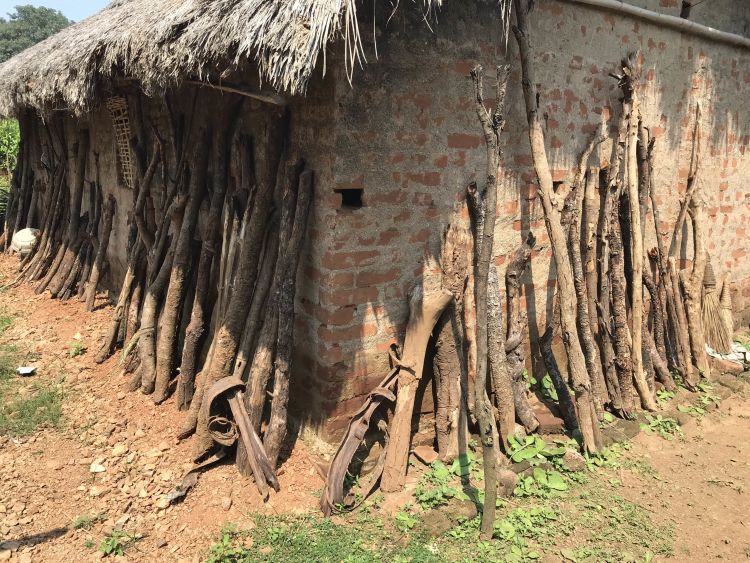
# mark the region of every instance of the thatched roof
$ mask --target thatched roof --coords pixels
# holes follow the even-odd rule
[[[99,87],[113,78],[124,77],[139,80],[145,92],[158,92],[187,78],[216,79],[218,72],[248,59],[256,61],[262,78],[276,89],[292,94],[303,93],[320,56],[325,56],[325,46],[336,38],[344,38],[348,60],[356,56],[359,40],[355,0],[115,0],[103,10],[18,55],[0,66],[0,114],[7,115],[22,106],[44,109],[63,106],[77,113],[85,111],[94,104]],[[413,0],[417,8],[428,11],[440,5],[443,0]]]

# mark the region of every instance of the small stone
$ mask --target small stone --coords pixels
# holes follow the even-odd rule
[[[228,511],[231,509],[233,502],[231,497],[223,497],[221,502],[221,506],[224,511]]]
[[[61,461],[56,460],[52,460],[47,462],[47,468],[55,471],[60,470],[64,467],[64,463]]]
[[[572,449],[567,449],[562,459],[564,466],[570,471],[574,472],[578,472],[582,471],[586,469],[586,461],[584,457],[578,452]]]
[[[434,461],[438,459],[438,454],[431,446],[422,445],[414,448],[413,453],[417,459],[426,465],[431,465]]]
[[[134,438],[136,439],[144,437],[146,435],[144,431],[140,428],[136,430],[136,431],[134,434]]]
[[[90,472],[95,473],[102,473],[106,471],[106,469],[102,464],[98,463],[92,463],[90,466]]]
[[[161,442],[158,447],[159,450],[163,452],[166,451],[167,451],[172,448],[171,447],[168,443],[164,442]]]
[[[451,498],[441,509],[449,515],[454,520],[464,519],[469,520],[473,519],[478,513],[476,505],[471,500],[463,500],[455,498]]]
[[[159,548],[163,548],[167,546],[168,544],[167,540],[163,538],[157,538],[155,542],[156,547]]]
[[[12,554],[10,550],[2,549],[0,549],[0,561],[7,561],[11,559]]]
[[[510,469],[498,469],[498,481],[502,486],[502,492],[503,496],[508,497],[512,496],[518,483],[519,478],[516,472]]]
[[[100,497],[106,493],[108,489],[106,487],[92,486],[89,490],[89,495],[94,498]]]
[[[28,553],[24,553],[19,556],[19,563],[32,563],[32,558],[30,554]]]
[[[126,397],[128,395],[124,392],[119,392],[117,395],[117,399],[120,400],[124,400]]]
[[[258,550],[260,553],[265,555],[270,554],[273,550],[274,549],[270,546],[264,546]]]
[[[127,445],[123,443],[119,443],[114,446],[114,447],[112,451],[112,455],[118,457],[123,455],[128,452],[128,448],[129,449]]]
[[[423,527],[426,534],[431,537],[436,538],[441,536],[454,526],[453,521],[442,511],[435,509],[431,509],[424,513],[423,518]]]
[[[160,497],[155,503],[156,508],[161,509],[165,509],[170,506],[170,502],[168,498],[166,497]]]

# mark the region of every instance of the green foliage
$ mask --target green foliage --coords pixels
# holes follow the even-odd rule
[[[526,372],[525,377],[527,380],[531,389],[540,392],[546,398],[554,402],[558,402],[558,395],[551,377],[548,373],[543,376],[541,380],[532,377],[528,379],[528,372]]]
[[[508,438],[511,447],[510,456],[513,461],[517,463],[525,460],[534,465],[563,456],[567,449],[563,443],[559,442],[557,446],[549,446],[540,436],[528,436],[521,441],[513,437]]]
[[[646,415],[647,423],[641,423],[641,429],[647,433],[658,433],[663,438],[667,440],[672,440],[675,435],[680,435],[681,431],[678,423],[674,419],[660,415],[653,416],[649,415]]]
[[[81,341],[74,341],[70,343],[69,352],[69,357],[74,358],[83,355],[87,350],[87,346]]]
[[[20,141],[20,134],[19,125],[17,121],[13,119],[0,120],[0,172],[6,179],[6,192],[8,187],[7,181],[12,173],[16,166]]]
[[[663,403],[668,401],[674,398],[675,394],[674,392],[664,389],[660,389],[656,391],[656,398],[659,403]]]
[[[532,474],[520,477],[514,493],[518,497],[528,497],[547,498],[556,493],[567,491],[569,487],[568,483],[560,472],[555,470],[547,470],[540,467],[535,467]]]
[[[123,556],[127,550],[135,544],[140,538],[123,531],[114,531],[104,539],[99,546],[99,550],[105,557],[110,555]]]
[[[449,470],[441,461],[436,461],[431,464],[430,470],[425,473],[415,489],[415,498],[424,509],[431,508],[446,504],[449,499],[453,498],[468,499],[468,497],[455,482],[456,475],[460,475],[465,471],[471,472],[471,467],[467,466],[469,462],[465,457],[467,464],[462,465],[457,458]]]
[[[394,521],[397,529],[404,533],[405,533],[414,528],[414,527],[418,521],[412,515],[405,511],[401,511],[395,514]]]
[[[249,560],[250,552],[244,546],[238,545],[236,541],[240,536],[236,527],[230,524],[223,527],[219,541],[212,546],[207,559],[207,563],[228,563]]]
[[[681,412],[687,413],[696,418],[702,418],[706,413],[705,409],[696,405],[680,405],[676,408]]]
[[[99,522],[104,521],[106,515],[99,513],[95,513],[95,514],[79,516],[74,519],[73,524],[73,528],[77,530],[90,530],[95,524]]]
[[[5,61],[24,50],[38,43],[74,23],[67,19],[60,11],[48,8],[29,5],[20,5],[15,7],[15,11],[8,14],[8,19],[0,18],[0,63]]]

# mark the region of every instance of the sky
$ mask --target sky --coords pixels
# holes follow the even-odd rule
[[[75,21],[79,21],[89,16],[98,11],[108,4],[110,0],[0,0],[0,17],[6,18],[8,12],[13,11],[16,5],[24,5],[31,4],[37,6],[42,6],[58,10],[70,19]]]

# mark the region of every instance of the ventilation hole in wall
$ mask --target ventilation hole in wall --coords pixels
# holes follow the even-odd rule
[[[341,209],[359,209],[363,207],[363,189],[341,189],[334,191],[341,195]]]

